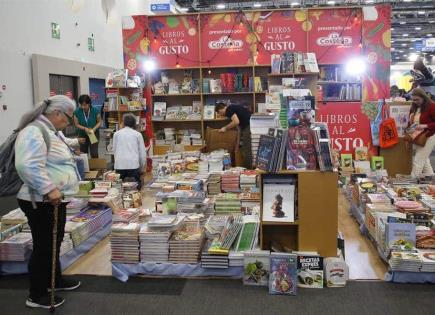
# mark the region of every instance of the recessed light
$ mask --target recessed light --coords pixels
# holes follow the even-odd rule
[[[391,43],[394,43],[396,41],[392,40],[391,39]]]
[[[401,46],[407,46],[407,44],[406,43],[402,43]]]
[[[415,30],[421,30],[423,28],[419,27],[415,27]]]
[[[373,3],[375,1],[373,0],[367,0],[364,2],[369,3]]]
[[[405,2],[412,2],[414,0],[402,0]]]
[[[335,1],[328,1],[327,4],[330,5],[335,5]]]
[[[222,3],[219,4],[215,7],[218,9],[225,9],[226,5]]]
[[[254,2],[253,7],[258,8],[259,8],[263,5],[260,3],[255,3]]]
[[[401,35],[404,37],[408,37],[410,35],[406,33],[405,33]]]
[[[293,2],[292,1],[291,6],[298,6],[301,4],[298,2]]]
[[[406,24],[406,21],[403,21],[399,22],[400,25],[402,25]]]
[[[179,11],[184,12],[186,12],[190,9],[186,8],[182,7],[183,8],[179,8]]]
[[[414,47],[411,47],[408,49],[413,50],[414,50]]]
[[[424,15],[425,13],[425,11],[418,11],[417,13],[420,15]]]
[[[403,50],[399,50],[399,53],[404,53],[404,51]]]

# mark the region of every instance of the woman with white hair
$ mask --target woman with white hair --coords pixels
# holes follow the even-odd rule
[[[68,198],[78,192],[79,175],[73,155],[65,141],[58,133],[72,123],[72,118],[75,107],[75,102],[63,95],[58,95],[49,98],[37,105],[34,109],[23,116],[18,127],[20,131],[15,144],[15,166],[23,184],[17,195],[19,205],[26,215],[31,229],[33,244],[33,251],[29,262],[30,284],[30,293],[25,305],[31,307],[50,308],[50,298],[48,292],[51,283],[52,239],[54,216],[54,206],[58,206],[57,244],[56,267],[56,290],[72,290],[79,287],[81,283],[62,278],[59,257],[60,246],[64,236],[66,217],[66,206]],[[65,300],[60,297],[55,297],[55,307],[60,306]]]

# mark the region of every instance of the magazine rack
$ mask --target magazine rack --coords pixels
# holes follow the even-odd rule
[[[280,171],[278,176],[287,176],[285,175],[297,176],[297,202],[298,216],[294,223],[265,221],[261,220],[260,231],[260,244],[262,249],[270,249],[272,241],[278,242],[281,246],[294,250],[303,251],[315,251],[325,257],[331,256],[335,257],[337,253],[338,213],[338,177],[337,173],[330,172],[310,171]],[[260,174],[261,186],[261,219],[263,216],[263,177],[270,173]]]

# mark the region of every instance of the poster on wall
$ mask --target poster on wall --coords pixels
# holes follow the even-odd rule
[[[255,33],[259,41],[258,46],[258,53],[256,63],[260,65],[269,65],[271,62],[271,54],[280,54],[285,51],[306,52],[307,44],[307,38],[306,33],[310,26],[307,19],[308,11],[304,10],[286,10],[284,11],[254,12],[247,15]]]
[[[412,105],[396,105],[392,104],[388,106],[389,108],[389,116],[395,120],[397,130],[398,134],[399,137],[403,137],[405,129],[408,127],[409,119],[409,114],[411,106]]]
[[[362,26],[364,55],[366,58],[367,69],[363,79],[363,94],[362,92],[363,101],[372,101],[389,97],[390,93],[390,88],[389,84],[390,78],[390,65],[391,55],[390,51],[391,43],[391,6],[388,4],[363,7],[363,17]]]
[[[180,16],[165,16],[149,17],[149,28],[150,50],[151,55],[157,63],[157,68],[175,68],[177,65],[181,67],[197,67],[200,65],[199,60],[199,48],[198,15],[182,15]]]
[[[316,111],[316,119],[321,122],[327,123],[332,143],[332,147],[342,153],[353,153],[355,148],[363,146],[370,148],[372,147],[371,142],[370,122],[366,115],[361,112],[361,104],[356,102],[354,103],[339,103],[329,102],[325,104],[318,104],[318,107]]]
[[[209,66],[248,65],[252,65],[255,57],[257,39],[254,33],[248,31],[247,25],[243,13],[235,12],[227,12],[229,13],[206,14],[200,15],[201,23],[201,45],[202,65],[206,67]]]
[[[309,10],[308,35],[308,50],[316,53],[319,64],[341,64],[350,59],[360,55],[362,48],[361,42],[362,30],[362,12],[360,8],[353,8],[351,9],[321,10]]]

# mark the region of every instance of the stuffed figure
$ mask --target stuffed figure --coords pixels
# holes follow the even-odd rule
[[[273,216],[279,218],[284,217],[285,213],[282,210],[282,205],[283,197],[279,194],[275,196],[275,200],[272,205],[271,209],[272,209]]]

